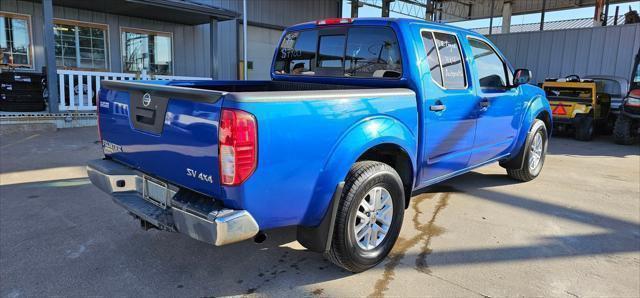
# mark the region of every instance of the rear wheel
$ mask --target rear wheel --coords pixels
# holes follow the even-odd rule
[[[621,113],[617,118],[614,127],[614,140],[617,144],[628,145],[632,144],[636,142],[638,138],[637,133],[633,129],[633,120],[626,116]]]
[[[586,116],[579,119],[576,127],[575,136],[576,139],[582,141],[591,141],[593,138],[595,129],[594,127],[594,123],[593,118],[589,116]]]
[[[396,241],[402,224],[404,211],[404,189],[401,179],[394,169],[383,163],[371,161],[362,161],[353,165],[348,174],[342,196],[339,204],[331,247],[326,256],[333,263],[352,272],[362,272],[378,264],[386,257]]]
[[[546,127],[543,121],[536,119],[531,128],[525,144],[522,148],[520,154],[523,157],[523,161],[519,168],[506,168],[508,176],[514,179],[526,182],[535,179],[540,174],[545,160],[548,143],[548,136]]]

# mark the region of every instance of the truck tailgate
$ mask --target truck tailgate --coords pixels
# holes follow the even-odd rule
[[[99,96],[99,127],[103,143],[103,148],[106,156],[135,168],[148,175],[217,198],[221,192],[218,161],[218,125],[224,92],[172,86],[167,83],[148,83],[104,81]]]

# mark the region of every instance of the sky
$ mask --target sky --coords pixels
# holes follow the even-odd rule
[[[580,8],[561,11],[545,12],[545,23],[547,22],[572,19],[589,18],[593,17],[594,11],[593,7]],[[541,15],[540,13],[512,16],[512,25],[534,23],[539,23]],[[489,27],[489,18],[469,21],[453,22],[450,24],[469,29],[485,27]],[[620,14],[622,15],[628,11],[630,6],[635,10],[640,12],[640,1],[635,1],[616,5],[610,5],[609,12],[609,16],[615,15],[615,7],[620,6]],[[378,17],[382,14],[380,9],[364,5],[366,6],[359,8],[359,17]],[[343,17],[349,17],[351,12],[349,0],[343,0]],[[500,26],[502,22],[502,17],[495,17],[493,21],[493,26]],[[392,12],[391,17],[406,17],[408,16],[399,15]],[[496,12],[497,16],[502,12]]]

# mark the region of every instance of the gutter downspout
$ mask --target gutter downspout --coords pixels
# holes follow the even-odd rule
[[[244,80],[248,80],[248,64],[247,51],[248,47],[247,42],[247,1],[243,0],[243,78]]]

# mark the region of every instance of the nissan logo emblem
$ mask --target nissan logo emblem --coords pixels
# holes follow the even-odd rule
[[[146,93],[143,95],[142,102],[145,107],[148,107],[150,105],[151,101],[151,97],[149,93]]]

